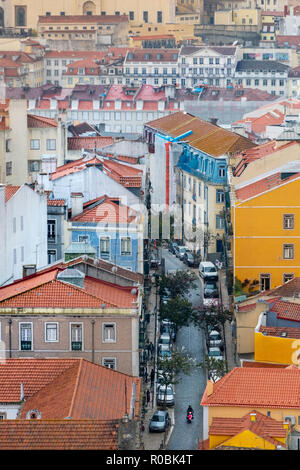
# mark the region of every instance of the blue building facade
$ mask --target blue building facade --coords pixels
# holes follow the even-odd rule
[[[129,226],[118,224],[111,227],[102,226],[98,223],[82,222],[71,222],[71,242],[81,242],[83,245],[83,254],[84,252],[84,243],[88,244],[92,246],[96,249],[96,257],[100,258],[114,264],[135,272],[139,272],[139,233],[137,224],[129,224]]]

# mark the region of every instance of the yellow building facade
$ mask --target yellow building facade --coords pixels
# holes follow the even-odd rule
[[[262,332],[256,331],[255,334],[255,356],[254,354],[255,361],[262,362],[266,362],[282,364],[298,364],[298,356],[300,353],[300,340],[292,337],[272,336],[269,334],[266,335]],[[285,328],[281,327],[280,329],[284,332]]]
[[[215,12],[215,24],[218,25],[244,26],[256,26],[259,30],[261,29],[262,19],[261,14],[261,10],[253,8],[239,8],[241,9],[223,10],[219,10]]]
[[[108,15],[128,15],[132,24],[151,23],[176,23],[176,0],[153,0],[148,4],[140,0],[50,0],[38,0],[27,0],[23,3],[16,0],[12,0],[9,2],[2,2],[0,13],[3,24],[7,27],[20,27],[37,29],[38,17],[46,15],[99,15],[103,14]]]
[[[300,204],[296,201],[300,190],[300,177],[288,178],[286,182],[281,182],[277,187],[272,187],[272,182],[270,178],[271,189],[267,189],[255,196],[233,202],[232,214],[233,230],[234,276],[243,283],[246,279],[251,285],[256,283],[260,291],[274,288],[281,285],[289,279],[300,275]]]

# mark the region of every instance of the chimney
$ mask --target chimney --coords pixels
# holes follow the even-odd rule
[[[250,417],[251,422],[255,422],[256,420],[256,413],[252,413],[251,412]]]
[[[79,214],[81,214],[83,211],[83,195],[82,193],[78,193],[72,192],[71,195],[71,216],[72,218]]]
[[[138,436],[137,421],[133,420],[129,420],[128,414],[126,413],[123,418],[119,421],[118,430],[118,450],[137,450],[137,442]]]
[[[213,386],[214,386],[213,382],[208,380],[207,383],[206,390],[207,396],[209,396],[213,394]]]

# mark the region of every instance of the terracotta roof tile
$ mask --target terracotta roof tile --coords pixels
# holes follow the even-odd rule
[[[114,140],[112,137],[92,136],[94,137],[81,137],[77,136],[79,137],[69,137],[68,140],[68,150],[94,149],[96,148],[97,149],[113,144]]]
[[[208,396],[206,388],[200,405],[205,406],[228,406],[261,408],[268,407],[277,408],[300,409],[300,395],[294,391],[299,390],[300,384],[300,369],[252,368],[236,367],[214,384],[213,385],[213,393]]]
[[[117,421],[77,420],[65,420],[51,421],[39,420],[6,420],[1,423],[0,430],[0,449],[3,450],[117,450],[118,446]]]
[[[21,186],[13,185],[6,185],[5,188],[5,202],[6,202],[19,190]]]
[[[221,436],[221,435],[233,437],[241,433],[246,430],[248,430],[260,437],[275,445],[284,445],[275,438],[287,438],[288,430],[283,427],[283,422],[274,420],[274,419],[266,416],[254,410],[240,418],[230,418],[214,417],[209,428],[209,434]],[[255,421],[251,421],[251,415],[255,414]],[[227,438],[224,444],[226,445]]]
[[[285,338],[300,339],[300,329],[296,327],[281,327],[265,326],[261,326],[259,330],[259,332],[265,335]]]
[[[28,128],[43,128],[54,127],[58,127],[58,124],[56,120],[50,118],[39,116],[28,114],[27,119],[28,124]]]
[[[270,311],[272,312],[276,312],[277,314],[277,318],[294,321],[296,322],[300,322],[300,304],[282,300],[276,300],[272,306],[271,304]]]
[[[253,183],[251,183],[240,188],[235,191],[236,198],[240,201],[244,201],[248,199],[259,195],[269,190],[278,188],[282,185],[289,183],[300,178],[300,172],[296,174],[293,174],[289,177],[281,179],[281,173],[275,173],[259,180]]]

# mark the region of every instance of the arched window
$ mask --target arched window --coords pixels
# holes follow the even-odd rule
[[[95,6],[94,2],[90,1],[88,1],[83,4],[83,15],[91,15],[95,14],[96,10],[96,6]]]
[[[15,10],[16,26],[21,26],[19,27],[26,26],[26,7],[18,6],[17,7],[16,5]]]

